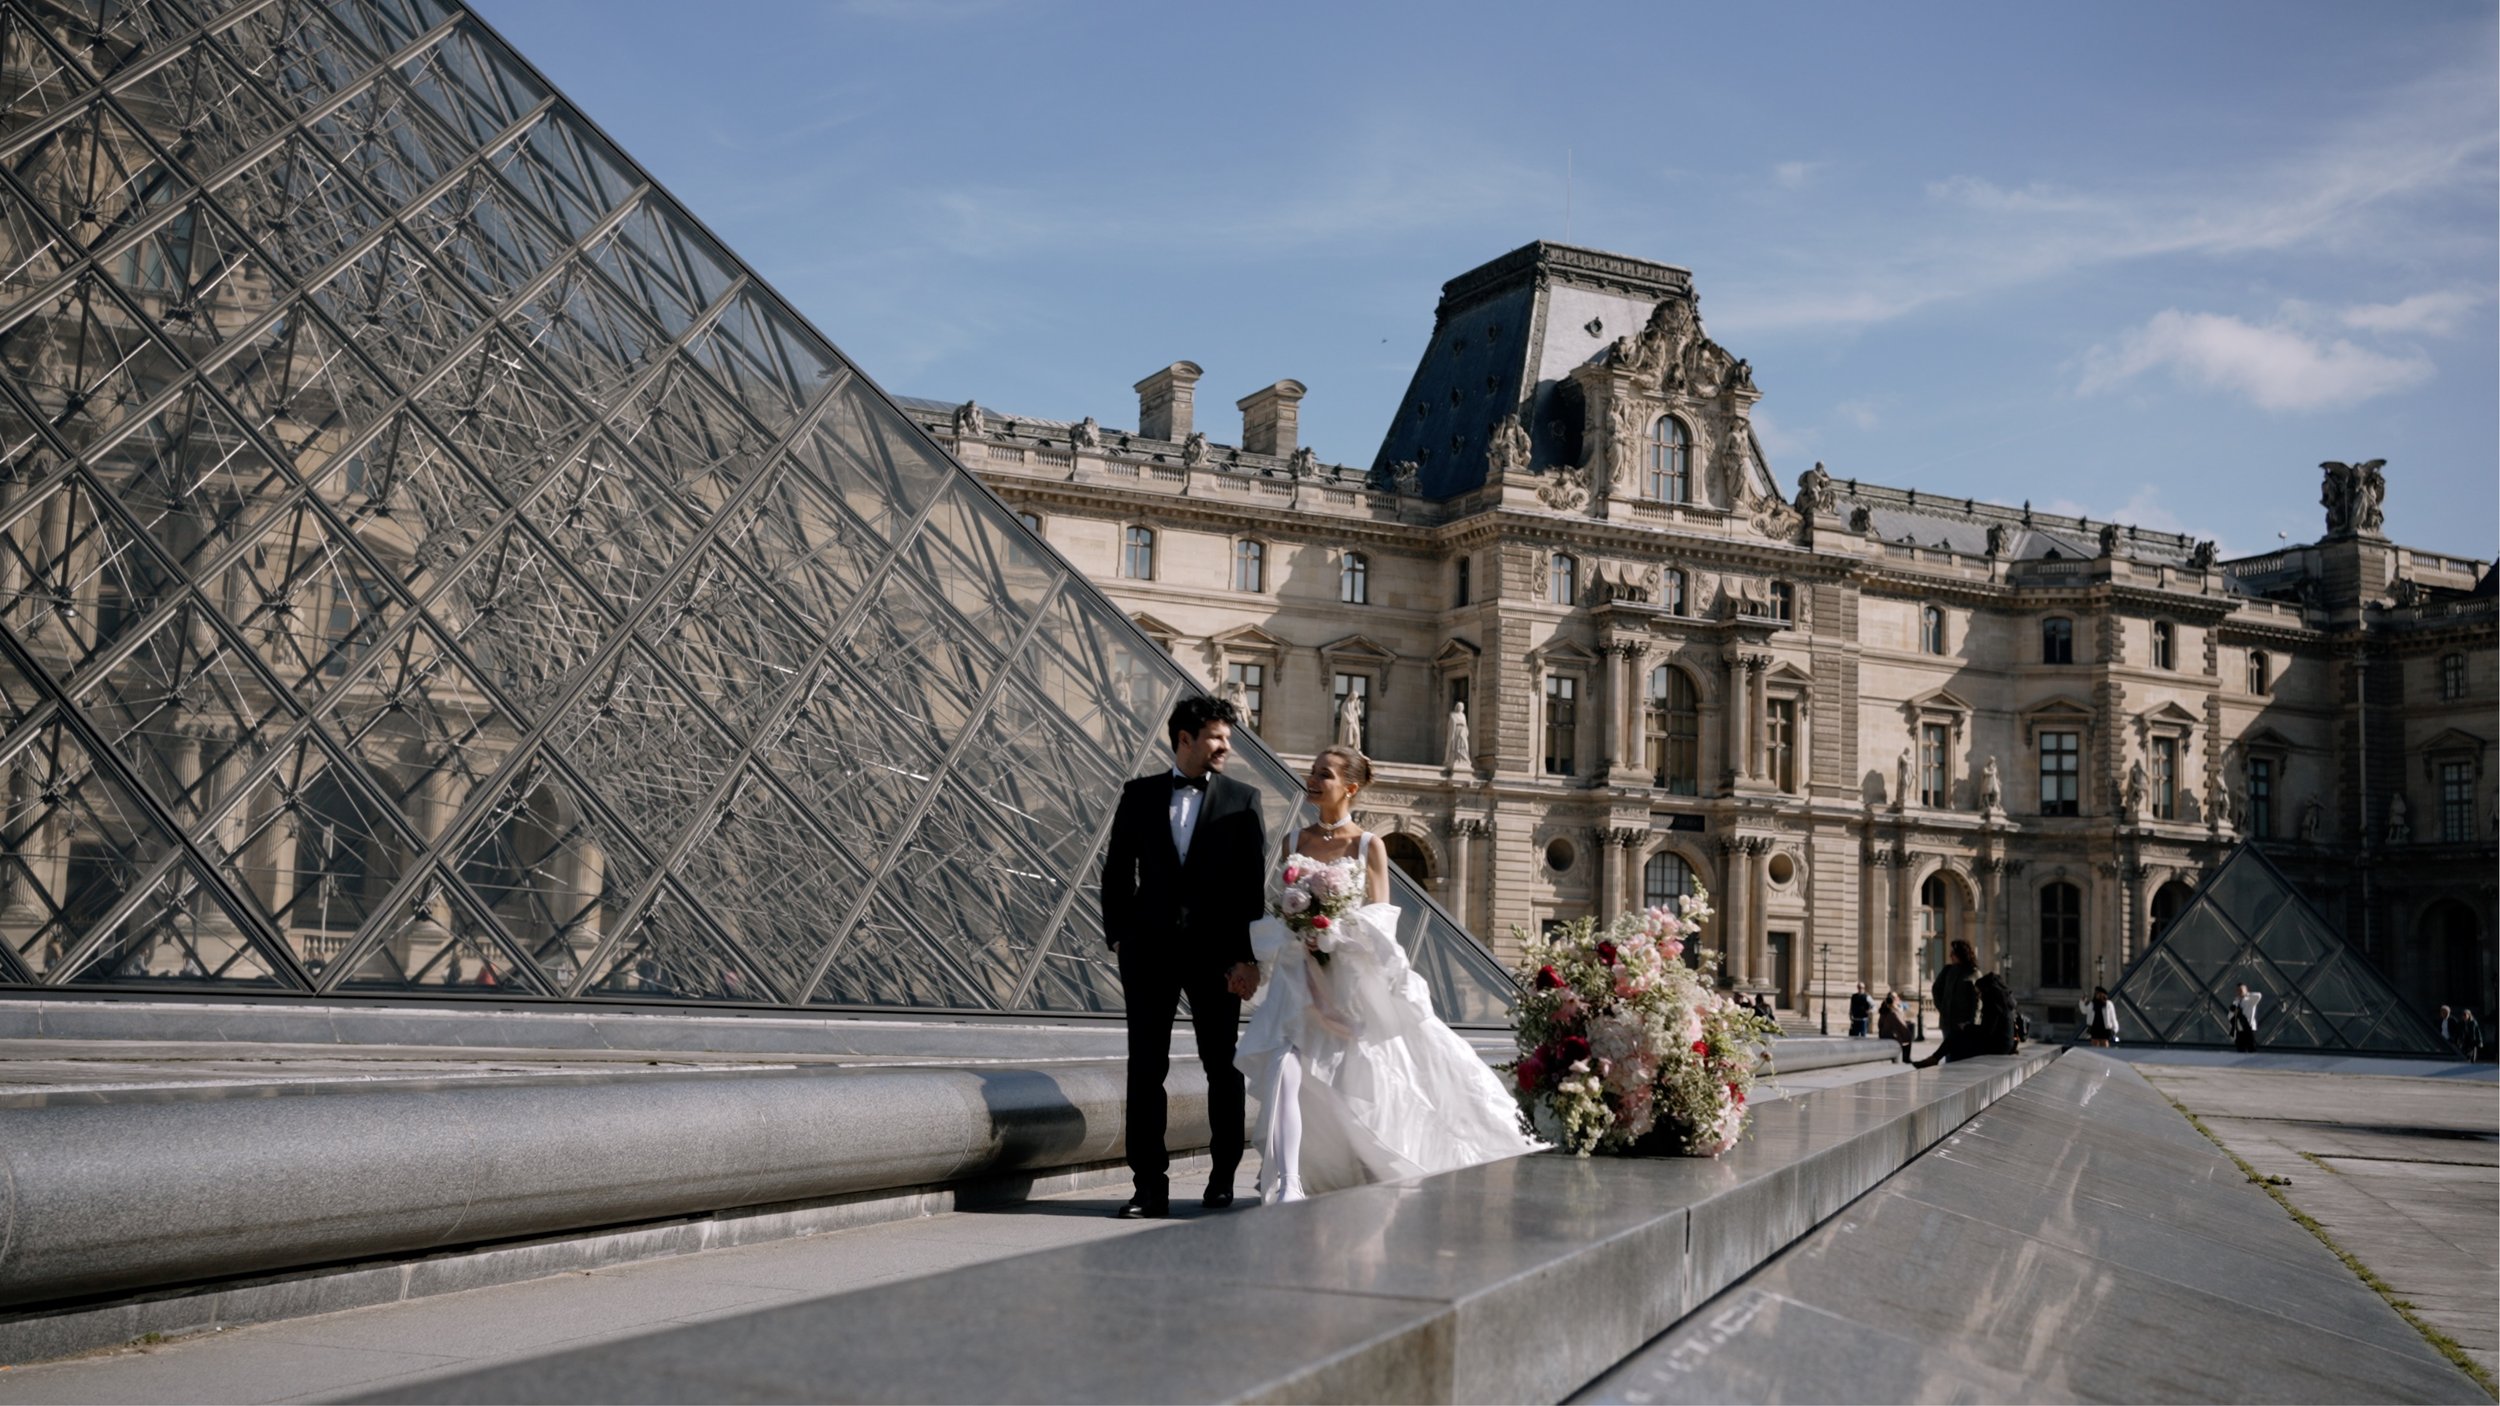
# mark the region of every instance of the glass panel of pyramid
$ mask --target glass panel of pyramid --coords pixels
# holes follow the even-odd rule
[[[1120,1007],[1092,884],[1119,784],[1163,759],[1162,719],[1192,681],[473,15],[443,0],[176,0],[84,7],[0,0],[0,805],[0,986],[1099,1014]],[[1445,1015],[1497,1022],[1512,992],[1495,960],[1398,872],[1404,938]],[[1246,736],[1235,760],[1281,834],[1301,795],[1287,769]],[[2359,1042],[2386,1023],[2367,1003],[2332,1017]]]
[[[2193,898],[2124,974],[2115,991],[2125,1038],[2150,1043],[2211,1046],[2231,1044],[2230,1008],[2241,983],[2261,997],[2256,1043],[2263,1049],[2429,1055],[2449,1054],[2423,1019],[2409,1009],[2359,951],[2351,947],[2256,847],[2242,844],[2200,883]]]

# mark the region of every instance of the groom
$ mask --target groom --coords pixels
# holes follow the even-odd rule
[[[1244,1146],[1245,1096],[1243,1075],[1233,1066],[1242,1000],[1256,991],[1257,970],[1246,930],[1263,912],[1266,842],[1258,795],[1250,786],[1223,777],[1238,714],[1230,701],[1201,695],[1183,698],[1167,721],[1173,768],[1126,784],[1112,823],[1102,871],[1101,906],[1107,939],[1116,957],[1125,994],[1127,1027],[1126,1148],[1136,1192],[1117,1214],[1122,1219],[1163,1218],[1169,1209],[1165,1079],[1179,997],[1188,995],[1198,1055],[1207,1076],[1212,1168],[1202,1205],[1225,1209]]]

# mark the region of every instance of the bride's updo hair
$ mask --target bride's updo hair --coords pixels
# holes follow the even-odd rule
[[[1372,767],[1360,751],[1349,745],[1338,743],[1321,749],[1317,756],[1334,758],[1338,761],[1340,773],[1344,780],[1355,785],[1369,785],[1372,780]]]

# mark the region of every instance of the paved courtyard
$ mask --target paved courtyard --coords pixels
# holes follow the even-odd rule
[[[2324,1072],[2322,1062],[2259,1056],[2234,1067],[2155,1062],[2155,1055],[2136,1065],[2155,1086],[2196,1115],[2228,1149],[2264,1176],[2288,1179],[2276,1189],[2382,1280],[2425,1321],[2446,1334],[2489,1372],[2500,1349],[2500,1100],[2490,1077],[2403,1077],[2401,1062],[2378,1061],[2395,1075]]]

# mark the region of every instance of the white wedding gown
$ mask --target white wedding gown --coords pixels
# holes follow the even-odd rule
[[[1237,1047],[1236,1061],[1259,1108],[1253,1137],[1265,1161],[1261,1182],[1273,1189],[1280,1173],[1298,1173],[1299,1191],[1315,1192],[1448,1170],[1537,1150],[1543,1146],[1520,1131],[1516,1101],[1479,1054],[1434,1014],[1425,982],[1411,968],[1395,934],[1398,910],[1390,903],[1357,906],[1338,920],[1338,939],[1327,963],[1318,963],[1283,921],[1270,916],[1253,924],[1249,935],[1263,975],[1263,991]],[[1354,857],[1335,862],[1354,892],[1363,892],[1365,859],[1376,837],[1364,834]],[[1283,861],[1287,867],[1328,865],[1297,853]]]

